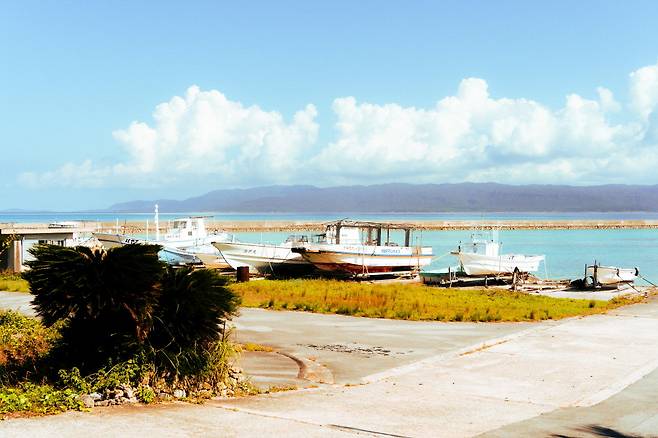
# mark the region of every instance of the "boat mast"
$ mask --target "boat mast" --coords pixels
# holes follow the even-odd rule
[[[155,204],[155,212],[154,223],[155,227],[156,241],[159,241],[160,239],[159,224],[159,209],[158,204]]]

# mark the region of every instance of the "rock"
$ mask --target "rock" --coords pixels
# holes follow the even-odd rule
[[[125,400],[127,400],[126,403],[137,403],[138,401],[138,399],[137,398],[133,396],[134,397],[132,397],[128,399]]]
[[[129,399],[135,398],[134,391],[131,387],[127,386],[123,388],[124,392],[124,396]]]
[[[173,396],[178,399],[184,398],[186,396],[186,392],[185,391],[180,389],[176,389],[173,393]]]
[[[115,390],[113,398],[118,399],[119,399],[124,396],[124,391],[118,389],[116,390]]]
[[[91,397],[93,401],[101,400],[102,399],[102,395],[97,392],[94,392],[89,394],[89,397]]]
[[[110,400],[99,400],[94,402],[95,406],[109,406],[110,404]]]
[[[82,395],[80,399],[83,403],[86,409],[87,408],[93,408],[95,403],[95,400],[88,394],[84,394],[86,395]]]

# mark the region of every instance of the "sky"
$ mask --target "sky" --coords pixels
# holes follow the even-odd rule
[[[472,181],[517,184],[658,184],[658,9],[656,1],[390,1],[242,1],[156,1],[0,1],[0,147],[2,169],[0,209],[96,210],[121,201],[162,198],[181,199],[216,189],[279,184],[348,185],[393,182],[436,183]]]

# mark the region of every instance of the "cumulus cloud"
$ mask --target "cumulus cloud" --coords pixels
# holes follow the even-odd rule
[[[630,91],[632,100],[631,104],[633,108],[644,120],[648,119],[658,103],[658,64],[643,67],[635,71],[630,74]]]
[[[274,183],[367,183],[387,181],[430,182],[493,181],[513,183],[551,183],[590,184],[614,182],[658,183],[654,170],[658,159],[658,69],[658,64],[632,71],[629,78],[629,102],[619,103],[610,89],[599,86],[593,99],[574,94],[566,96],[562,107],[554,109],[531,99],[493,97],[485,79],[467,78],[461,81],[454,95],[444,97],[428,108],[405,107],[394,103],[380,105],[359,101],[354,97],[336,97],[332,106],[335,122],[332,140],[322,143],[318,141],[317,109],[309,104],[286,120],[281,113],[232,101],[217,90],[205,91],[191,86],[183,97],[177,96],[155,108],[152,123],[134,122],[126,128],[113,132],[125,158],[110,166],[98,166],[88,159],[79,164],[70,163],[50,172],[23,174],[22,181],[29,185],[51,184],[93,186],[104,185],[163,185],[198,179],[216,185],[247,186]]]
[[[42,174],[26,173],[21,176],[22,181],[30,185],[55,184],[84,186],[133,184],[146,186],[178,183],[201,177],[211,177],[219,181],[233,181],[239,183],[248,183],[250,179],[283,182],[294,176],[294,171],[307,148],[316,142],[319,127],[315,121],[317,111],[312,104],[294,114],[288,123],[279,112],[264,110],[257,106],[247,106],[231,100],[217,90],[203,91],[192,85],[183,97],[175,96],[169,101],[158,105],[153,114],[153,124],[134,121],[125,129],[115,131],[113,135],[123,150],[120,156],[128,158],[110,166],[95,166],[89,159],[78,165],[69,162],[56,170]]]

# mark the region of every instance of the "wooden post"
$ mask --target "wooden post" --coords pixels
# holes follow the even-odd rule
[[[340,244],[340,234],[341,226],[340,224],[336,224],[336,231],[335,242],[337,245]]]
[[[377,240],[376,242],[377,246],[381,246],[382,242],[382,229],[380,226],[378,229],[377,227],[376,237],[377,235]]]
[[[405,247],[409,247],[411,242],[411,230],[409,229],[405,229]]]

